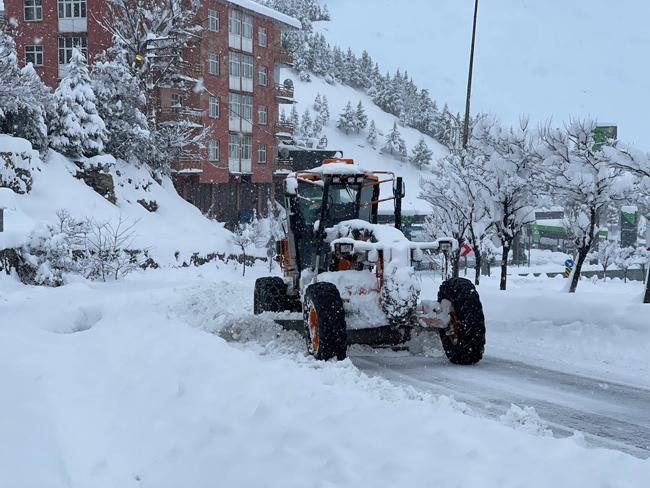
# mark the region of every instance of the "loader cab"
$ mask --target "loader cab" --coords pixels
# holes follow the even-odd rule
[[[313,268],[318,260],[319,272],[326,269],[330,251],[325,239],[325,230],[345,221],[359,219],[373,224],[377,224],[379,203],[388,200],[397,199],[397,192],[392,198],[380,199],[380,185],[384,183],[395,182],[394,174],[385,172],[368,173],[355,166],[351,160],[333,160],[319,169],[297,173],[293,179],[295,187],[287,191],[289,215],[292,261],[298,271]]]

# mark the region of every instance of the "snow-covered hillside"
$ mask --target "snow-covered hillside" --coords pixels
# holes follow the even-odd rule
[[[91,159],[93,163],[107,163],[115,185],[116,204],[111,203],[75,176],[79,168],[69,160],[51,150],[46,161],[42,161],[37,152],[31,150],[31,145],[23,139],[0,135],[0,152],[22,153],[31,155],[31,173],[33,177],[33,189],[27,194],[21,196],[3,187],[0,204],[5,207],[5,232],[0,233],[0,249],[18,247],[24,244],[29,233],[39,226],[57,223],[57,211],[64,209],[77,219],[93,219],[99,222],[109,222],[115,224],[121,216],[129,225],[134,224],[133,248],[147,251],[161,265],[178,262],[175,253],[182,260],[186,260],[195,252],[203,254],[229,251],[229,233],[221,224],[204,217],[198,209],[181,198],[177,193],[170,179],[164,178],[161,184],[155,181],[148,170],[119,162],[108,156],[101,156]],[[148,204],[154,201],[158,208],[151,213],[138,200]]]
[[[650,3],[643,0],[624,0],[612,3],[606,0],[499,0],[480,3],[473,110],[493,113],[514,124],[521,114],[529,114],[535,122],[551,118],[558,125],[571,116],[592,116],[603,122],[618,123],[620,139],[646,149],[650,148],[646,121],[650,108],[650,80],[642,70],[650,39],[647,21],[650,16]],[[345,48],[350,45],[359,55],[364,48],[379,62],[383,70],[406,69],[419,85],[429,89],[433,98],[441,103],[448,102],[453,112],[462,111],[464,104],[473,2],[453,0],[412,0],[402,3],[391,0],[328,0],[333,22],[316,23],[317,28],[324,31],[329,41]]]
[[[285,77],[290,77],[294,79],[298,113],[302,114],[307,108],[313,112],[313,102],[318,94],[328,97],[331,119],[322,132],[328,138],[329,148],[341,150],[346,158],[352,158],[364,169],[393,171],[399,176],[403,176],[406,186],[406,197],[403,202],[404,211],[427,213],[430,207],[427,203],[417,198],[419,193],[419,185],[423,173],[407,161],[402,161],[388,154],[382,154],[380,150],[384,144],[385,136],[392,128],[397,118],[379,109],[365,92],[340,84],[329,84],[321,78],[312,75],[312,82],[301,82],[293,72],[284,72]],[[338,117],[349,101],[355,106],[361,101],[367,113],[369,121],[374,121],[380,134],[374,148],[366,139],[368,133],[367,129],[357,134],[353,132],[346,134],[337,128]],[[446,149],[431,137],[422,135],[418,130],[405,127],[398,127],[405,142],[410,156],[413,148],[423,136],[435,158],[446,154]],[[389,202],[384,207],[389,209],[393,204]],[[383,190],[391,190],[387,187]]]

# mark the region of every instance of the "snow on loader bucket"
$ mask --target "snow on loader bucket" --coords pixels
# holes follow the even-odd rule
[[[433,242],[410,242],[401,231],[401,201],[404,196],[404,184],[390,172],[367,172],[350,160],[326,160],[322,167],[289,175],[285,184],[288,224],[285,238],[278,243],[278,258],[285,277],[269,277],[258,279],[255,286],[254,314],[269,312],[302,312],[302,320],[277,320],[283,327],[304,333],[308,352],[319,360],[344,359],[349,344],[364,344],[374,346],[399,346],[407,343],[415,329],[438,331],[446,355],[452,363],[466,365],[478,363],[482,358],[485,344],[485,322],[479,295],[471,282],[460,278],[447,280],[440,287],[437,301],[420,300],[420,285],[412,264],[422,260],[425,252],[448,253],[458,248],[454,239],[439,239]],[[394,200],[396,227],[377,224],[378,204]],[[393,185],[391,195],[382,197],[380,189],[387,184]]]

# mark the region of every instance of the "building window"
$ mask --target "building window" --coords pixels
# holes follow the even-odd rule
[[[240,49],[251,53],[253,49],[253,20],[252,16],[244,14],[240,11],[231,9],[229,12],[229,45],[231,48]]]
[[[240,149],[239,140],[240,138],[238,134],[229,134],[229,160],[234,161],[240,159]]]
[[[209,74],[214,75],[219,75],[219,54],[209,53],[208,56],[208,70]]]
[[[258,111],[258,120],[260,125],[266,125],[268,122],[268,107],[266,106],[259,106]]]
[[[24,17],[26,21],[41,21],[43,18],[42,0],[24,0]]]
[[[258,149],[258,160],[259,164],[266,164],[267,162],[267,145],[265,144],[259,144]]]
[[[253,97],[246,95],[242,95],[241,99],[242,103],[242,119],[247,122],[252,123],[253,119]]]
[[[25,47],[25,64],[31,63],[35,66],[43,66],[43,46],[39,45],[29,45]]]
[[[258,69],[258,84],[262,86],[267,86],[268,80],[268,72],[266,67],[261,65],[260,65]]]
[[[212,118],[219,118],[220,116],[220,107],[219,98],[214,96],[210,96],[209,101],[209,117]]]
[[[220,28],[220,22],[219,15],[218,11],[210,9],[208,11],[208,27],[209,31],[215,32],[219,32]]]
[[[58,15],[59,19],[74,18],[87,18],[86,7],[86,0],[58,0]]]
[[[59,64],[64,65],[69,63],[72,57],[72,52],[75,47],[81,50],[82,54],[87,58],[87,38],[85,37],[59,37],[58,44]]]
[[[183,104],[183,100],[181,95],[177,93],[171,93],[170,98],[170,103],[171,107],[182,107]]]
[[[251,56],[234,52],[231,52],[229,56],[230,76],[230,89],[240,91],[253,91],[253,57]]]
[[[219,141],[214,140],[210,140],[208,143],[208,160],[211,162],[218,162],[220,159],[220,146]]]
[[[241,31],[242,27],[241,24],[242,16],[242,12],[237,10],[230,10],[229,15],[229,34],[236,36],[241,36]]]
[[[241,95],[233,93],[229,93],[229,119],[233,120],[241,118]]]
[[[267,47],[268,43],[267,34],[267,29],[264,27],[259,27],[258,32],[258,45],[261,47]]]
[[[241,160],[252,160],[252,136],[248,135],[243,135],[241,141],[242,145],[241,146]]]

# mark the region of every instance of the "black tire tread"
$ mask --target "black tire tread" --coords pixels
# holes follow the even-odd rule
[[[335,285],[325,282],[310,284],[305,293],[305,304],[304,311],[305,325],[308,331],[307,304],[313,304],[316,309],[319,321],[320,343],[319,351],[315,354],[315,359],[326,361],[335,358],[343,361],[347,355],[347,328],[345,320],[345,313],[342,300],[339,292]],[[309,340],[309,333],[306,338]]]
[[[256,280],[254,292],[254,314],[259,315],[266,312],[278,313],[288,310],[289,304],[287,297],[287,285],[281,277],[264,277]]]
[[[482,358],[484,353],[486,340],[486,330],[483,309],[478,292],[472,282],[463,278],[454,278],[444,282],[440,287],[438,294],[438,301],[445,299],[449,300],[452,304],[459,320],[460,324],[458,336],[458,342],[455,346],[447,335],[445,330],[439,330],[443,348],[450,362],[460,365],[472,365],[478,363]]]

